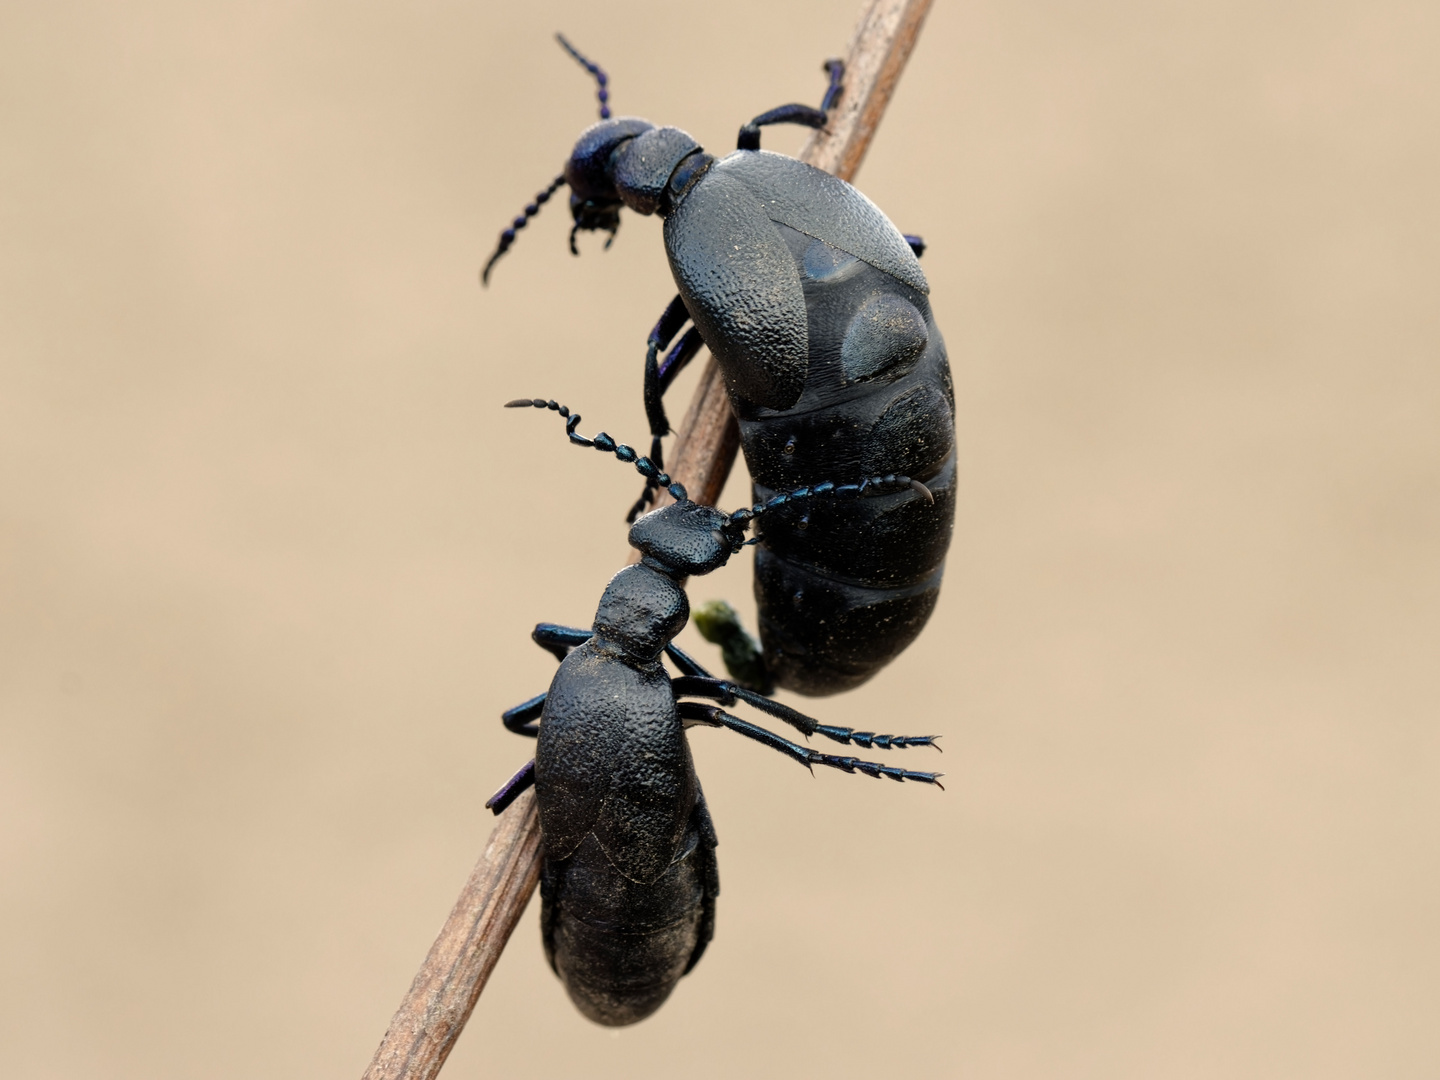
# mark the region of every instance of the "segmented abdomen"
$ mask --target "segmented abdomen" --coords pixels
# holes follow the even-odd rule
[[[779,226],[800,271],[806,300],[809,335],[808,371],[801,398],[787,411],[738,407],[743,447],[758,503],[778,492],[828,480],[841,483],[875,475],[900,474],[922,481],[936,497],[933,504],[909,490],[851,499],[809,500],[771,513],[763,521],[763,542],[756,554],[755,588],[766,660],[778,684],[808,695],[830,694],[860,685],[901,652],[919,634],[935,605],[955,512],[954,403],[945,348],[925,295],[857,258],[786,226]]]
[[[545,860],[541,873],[542,935],[546,955],[577,1008],[590,1019],[606,1026],[622,1026],[642,1020],[661,1006],[683,975],[695,965],[713,933],[716,881],[714,851],[702,839],[693,820],[679,855],[666,872],[650,884],[639,884],[619,873],[592,834],[566,860]]]

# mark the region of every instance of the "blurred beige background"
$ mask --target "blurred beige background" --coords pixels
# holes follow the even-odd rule
[[[940,608],[921,642],[860,692],[810,705],[833,724],[944,732],[948,792],[817,775],[723,732],[692,739],[722,841],[719,935],[703,963],[652,1021],[614,1032],[581,1020],[544,964],[529,911],[445,1076],[1434,1077],[1440,1070],[1440,746],[1435,723],[1440,586],[1440,205],[1440,7],[1397,0],[1186,4],[939,1],[858,183],[902,226],[931,242],[925,264],[957,374],[962,513]],[[845,47],[855,0],[791,4],[30,2],[0,9],[0,1038],[7,1076],[32,1078],[358,1077],[492,825],[481,803],[531,752],[496,715],[547,686],[554,663],[527,639],[538,619],[588,623],[605,579],[625,561],[623,513],[638,478],[564,444],[555,421],[498,408],[515,395],[557,396],[615,434],[644,439],[639,383],[644,336],[671,294],[657,222],[628,215],[613,249],[565,253],[566,213],[552,204],[480,291],[476,273],[505,223],[555,172],[593,111],[592,86],[549,38],[562,28],[611,70],[617,110],[679,125],[718,150],[759,110],[820,95],[819,61]],[[691,589],[750,605],[748,558]],[[766,145],[794,152],[801,134],[777,131]]]

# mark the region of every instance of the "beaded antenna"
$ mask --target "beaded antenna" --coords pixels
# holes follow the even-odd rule
[[[640,455],[631,447],[615,440],[603,431],[590,438],[576,433],[582,416],[552,399],[514,399],[504,404],[506,408],[537,408],[556,412],[566,420],[565,432],[572,443],[610,453],[623,463],[633,464],[638,472],[657,487],[664,487],[677,502],[688,501],[686,489],[655,465],[649,457]],[[789,503],[809,498],[826,497],[859,496],[871,488],[911,488],[933,503],[934,496],[922,482],[903,475],[888,474],[864,478],[857,482],[838,484],[828,481],[777,494],[764,502],[741,508],[729,514],[729,520],[743,530],[754,520]],[[757,538],[745,542],[749,544],[757,543]]]
[[[488,277],[496,261],[509,250],[515,241],[519,230],[523,229],[541,208],[566,181],[563,173],[558,176],[544,189],[536,194],[534,198],[500,235],[497,247],[486,263],[481,273],[482,285],[488,285]],[[609,107],[608,76],[601,68],[583,55],[561,34],[557,33],[556,38],[560,45],[587,71],[594,77],[598,85],[599,115],[602,120],[609,119],[611,115]],[[570,244],[572,253],[576,253],[574,238],[576,232],[572,229]]]

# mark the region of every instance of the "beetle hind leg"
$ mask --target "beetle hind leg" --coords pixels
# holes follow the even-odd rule
[[[524,766],[484,804],[486,809],[491,809],[497,817],[521,794],[535,784],[535,763],[533,759]]]
[[[906,780],[934,785],[942,789],[939,779],[944,774],[903,769],[851,757],[822,753],[797,744],[763,728],[731,715],[716,707],[697,702],[679,702],[678,711],[683,720],[710,726],[724,727],[762,743],[785,754],[813,771],[813,766],[818,764],[852,773],[858,772],[873,778],[887,777],[898,782]]]
[[[925,746],[941,749],[936,742],[938,735],[916,736],[881,734],[824,724],[781,703],[725,680],[684,676],[671,680],[676,697],[689,696],[708,698],[727,705],[738,700],[787,723],[807,736],[818,734],[840,743],[870,749],[898,749]]]

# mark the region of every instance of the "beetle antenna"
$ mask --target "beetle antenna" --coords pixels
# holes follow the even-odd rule
[[[924,496],[930,503],[934,503],[934,496],[924,484],[907,476],[894,474],[866,478],[857,483],[838,484],[828,481],[778,494],[763,502],[739,509],[730,515],[731,521],[744,527],[752,520],[795,501],[813,497],[851,495],[859,496],[871,487],[909,488]]]
[[[608,103],[609,98],[608,89],[608,77],[602,69],[583,55],[562,34],[557,33],[556,38],[560,45],[584,68],[594,77],[598,85],[599,115],[601,120],[609,119],[611,115]]]
[[[536,194],[532,202],[525,207],[522,215],[516,217],[509,226],[500,235],[497,247],[485,265],[481,273],[481,284],[488,286],[488,277],[494,264],[510,247],[515,241],[518,231],[526,226],[531,218],[537,215],[540,209],[566,181],[563,174],[554,179],[547,188]]]
[[[637,471],[656,486],[665,488],[677,502],[687,501],[688,496],[683,484],[673,481],[669,475],[661,470],[647,457],[639,455],[633,448],[617,442],[602,431],[591,439],[579,434],[575,430],[582,418],[555,400],[537,399],[518,399],[505,403],[506,408],[530,407],[558,412],[566,421],[566,433],[570,441],[576,445],[592,447],[603,452],[611,453],[623,463],[633,464]]]

